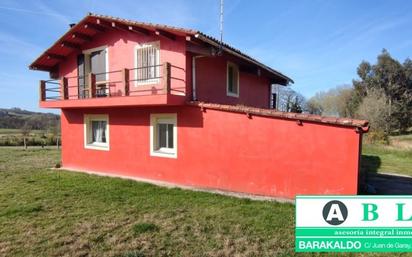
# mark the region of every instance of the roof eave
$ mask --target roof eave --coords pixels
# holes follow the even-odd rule
[[[258,66],[264,69],[270,73],[282,78],[282,79],[286,80],[286,84],[289,83],[295,83],[292,79],[285,75],[271,68],[248,56],[247,55],[233,49],[224,45],[222,45],[222,50],[241,58]],[[216,47],[220,47],[220,42],[214,40],[208,36],[198,31],[195,35],[195,37],[205,42]]]
[[[52,49],[55,45],[59,43],[68,35],[80,27],[82,23],[84,23],[89,17],[94,16],[90,13],[88,13],[85,17],[73,26],[65,33],[59,38],[37,58],[29,65],[29,69],[31,70],[48,71],[50,71],[49,72],[53,70],[53,67],[51,67],[48,69],[47,69],[44,67],[40,67],[37,65],[36,64],[42,57],[46,55],[48,51]]]
[[[200,40],[206,43],[215,47],[220,47],[220,42],[212,37],[206,35],[199,31],[188,29],[179,28],[175,27],[157,24],[148,23],[140,22],[108,16],[89,13],[86,16],[72,27],[51,46],[47,49],[33,62],[29,66],[29,70],[53,71],[54,67],[42,67],[35,63],[39,63],[44,56],[56,45],[63,42],[66,37],[71,33],[72,33],[82,26],[83,26],[86,21],[91,18],[104,19],[133,25],[137,26],[148,27],[152,27],[156,29],[163,26],[165,28],[172,30],[179,31],[188,35],[194,36]],[[232,47],[224,43],[223,43],[222,47],[223,51],[240,58],[246,61],[254,64],[271,74],[275,77],[285,81],[284,85],[295,82],[291,78],[269,67],[249,56],[243,53],[239,50]]]

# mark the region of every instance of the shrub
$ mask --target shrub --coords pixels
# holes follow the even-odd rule
[[[27,146],[43,146],[41,145],[47,146],[47,145],[51,146],[55,146],[57,141],[57,137],[52,135],[43,136],[39,136],[35,135],[36,136],[27,136],[26,138],[26,142]],[[23,146],[24,144],[23,140],[23,136],[8,135],[6,136],[0,136],[0,146]],[[59,144],[61,145],[61,143],[59,140]]]
[[[371,132],[376,131],[380,136],[382,132],[387,133],[391,130],[391,107],[389,103],[389,99],[383,91],[383,90],[372,89],[368,91],[368,95],[364,98],[357,111],[357,117],[363,119],[369,120]]]
[[[0,146],[18,146],[23,145],[23,143],[22,139],[18,138],[15,136],[9,136],[5,137],[2,137],[0,141]]]
[[[48,135],[46,139],[46,145],[56,145],[56,137],[52,135]]]
[[[365,135],[365,142],[368,143],[375,143],[384,144],[388,145],[390,143],[388,134],[381,130],[374,130],[376,131],[371,131]]]

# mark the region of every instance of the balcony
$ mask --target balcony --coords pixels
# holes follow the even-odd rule
[[[165,105],[181,105],[185,103],[186,95],[185,72],[183,68],[174,66],[169,63],[165,63],[160,65],[141,67],[129,69],[127,68],[99,73],[89,73],[84,76],[79,76],[63,77],[59,80],[41,80],[39,85],[40,103],[40,107],[47,108],[71,108],[94,107],[134,106]]]

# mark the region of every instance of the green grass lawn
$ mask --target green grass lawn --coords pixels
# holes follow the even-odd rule
[[[176,189],[169,189],[132,181],[71,172],[47,170],[60,160],[58,150],[43,149],[21,150],[23,149],[0,148],[0,256],[239,256],[294,256],[294,208],[292,204],[263,201],[255,201],[199,192]],[[325,256],[325,254],[300,254],[297,256]],[[390,256],[387,254],[365,254],[361,256]],[[338,256],[355,256],[350,254]]]
[[[412,176],[412,135],[403,135],[399,136],[395,136],[391,137],[390,141],[391,141],[390,145],[374,144],[363,144],[362,155],[362,160],[361,164],[363,169],[367,171],[374,172],[378,172],[395,173]]]

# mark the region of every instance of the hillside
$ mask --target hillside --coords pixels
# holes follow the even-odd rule
[[[30,112],[32,111],[23,110],[19,108],[14,108],[8,109],[0,108],[0,128],[7,129],[20,129],[24,127],[34,130],[49,130],[58,127],[60,122],[60,115],[50,113]]]

